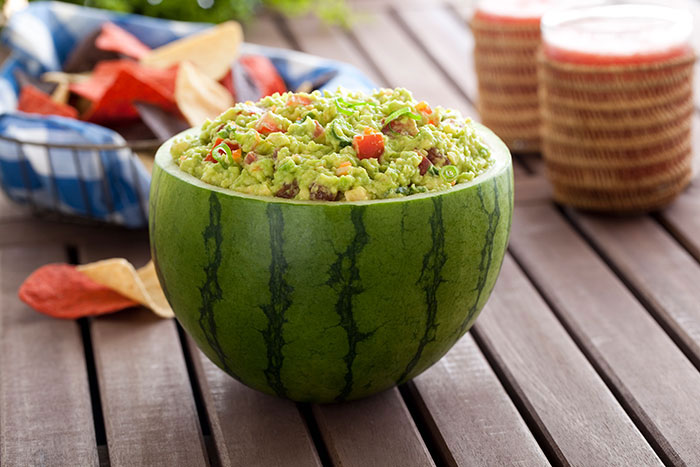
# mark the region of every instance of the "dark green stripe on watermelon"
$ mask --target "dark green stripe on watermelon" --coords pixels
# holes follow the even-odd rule
[[[436,318],[438,306],[437,291],[443,282],[442,271],[447,259],[445,251],[445,231],[443,222],[442,205],[442,198],[432,198],[434,209],[430,219],[430,225],[432,236],[432,247],[424,256],[422,269],[416,285],[422,288],[425,294],[426,312],[426,321],[425,330],[419,341],[417,350],[398,379],[397,384],[403,383],[418,363],[427,344],[434,341],[438,325]]]
[[[346,365],[345,384],[340,393],[335,399],[339,402],[345,400],[351,393],[353,389],[353,371],[352,367],[357,353],[357,344],[372,336],[373,332],[360,332],[353,313],[353,297],[364,291],[360,279],[359,270],[357,266],[357,257],[368,242],[369,238],[365,229],[363,221],[364,207],[356,207],[351,210],[351,218],[354,230],[354,238],[345,251],[339,255],[328,271],[329,280],[325,283],[338,293],[338,300],[335,305],[335,309],[340,318],[339,324],[347,334],[348,346],[348,351],[343,359]]]
[[[287,391],[282,381],[281,373],[284,357],[282,352],[285,342],[283,335],[283,327],[286,321],[285,313],[291,304],[291,295],[293,288],[286,282],[285,277],[288,266],[283,252],[284,236],[284,219],[279,205],[269,204],[267,210],[269,223],[271,260],[269,269],[270,275],[269,288],[271,296],[270,304],[260,306],[268,320],[267,328],[262,331],[267,350],[268,365],[264,372],[268,384],[278,396],[285,396]]]
[[[476,288],[476,297],[473,303],[469,309],[467,315],[461,324],[458,331],[458,336],[462,336],[475,317],[476,313],[481,310],[479,306],[487,282],[493,261],[494,243],[494,238],[501,216],[501,211],[499,201],[499,192],[498,179],[493,179],[494,208],[489,212],[482,185],[477,187],[477,194],[483,211],[486,216],[487,224],[487,228],[483,244],[485,245],[481,252],[481,257],[478,268],[479,273]]]
[[[202,234],[207,260],[204,270],[206,277],[204,282],[199,288],[201,295],[201,306],[199,310],[199,325],[207,341],[216,354],[220,364],[224,370],[232,374],[232,371],[227,362],[226,354],[222,348],[217,335],[217,323],[213,307],[222,300],[222,290],[219,283],[218,273],[222,258],[221,248],[223,240],[221,228],[221,203],[213,191],[209,197],[209,222]]]

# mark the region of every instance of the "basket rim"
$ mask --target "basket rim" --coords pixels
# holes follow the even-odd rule
[[[6,141],[20,145],[27,145],[48,148],[63,149],[100,151],[105,150],[117,150],[126,149],[134,151],[156,149],[164,142],[158,139],[140,140],[116,144],[68,144],[52,143],[33,141],[16,138],[0,134],[0,140]]]

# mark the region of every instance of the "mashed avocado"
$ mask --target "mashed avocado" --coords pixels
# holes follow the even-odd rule
[[[182,170],[210,184],[249,194],[304,200],[350,201],[399,197],[423,192],[445,190],[456,184],[467,182],[487,170],[494,162],[489,150],[482,141],[471,122],[454,111],[415,101],[409,91],[400,89],[380,89],[371,95],[343,91],[275,94],[256,102],[239,103],[215,119],[204,123],[200,134],[183,138],[172,144],[171,155]]]

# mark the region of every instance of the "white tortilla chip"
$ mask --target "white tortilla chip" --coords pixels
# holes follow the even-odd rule
[[[189,62],[182,62],[179,68],[176,80],[175,93],[175,99],[179,109],[191,126],[199,126],[207,119],[213,119],[233,105],[234,101],[233,97],[225,87],[203,73]]]
[[[152,261],[137,271],[131,263],[122,258],[114,258],[77,266],[77,270],[85,274],[94,281],[112,289],[124,296],[133,300],[152,310],[157,315],[163,318],[173,318],[174,314],[165,297],[157,278],[154,265]]]
[[[51,96],[51,99],[55,102],[62,104],[67,104],[70,95],[69,84],[64,82],[58,84]]]
[[[41,79],[45,82],[73,84],[74,83],[80,83],[89,80],[91,76],[91,73],[68,73],[57,71],[53,71],[42,74]]]
[[[185,61],[191,62],[204,74],[215,81],[219,80],[227,74],[238,55],[240,45],[243,39],[243,33],[240,24],[234,21],[229,21],[207,29],[201,32],[169,43],[151,51],[139,61],[144,65],[159,68],[167,68]]]

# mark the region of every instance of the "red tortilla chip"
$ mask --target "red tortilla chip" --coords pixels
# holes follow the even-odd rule
[[[99,315],[112,312],[140,305],[138,303],[121,295],[113,290],[97,283],[78,270],[73,266],[66,264],[48,264],[34,271],[24,282],[21,286],[18,293],[20,299],[28,305],[40,312],[55,318],[70,319]]]
[[[233,75],[231,70],[230,69],[227,73],[219,82],[221,84],[231,93],[231,95],[235,97],[236,93],[234,85]]]
[[[97,65],[89,80],[69,85],[71,91],[94,102],[101,100],[104,95],[114,82],[118,74],[123,71],[128,71],[137,79],[159,89],[162,94],[168,96],[173,100],[177,70],[176,66],[168,69],[159,69],[142,66],[137,62],[129,60],[113,60],[101,62]]]
[[[284,81],[269,58],[257,55],[247,55],[239,58],[238,63],[244,66],[262,94],[262,96],[268,96],[276,92],[283,93],[287,91]]]
[[[109,22],[103,24],[100,33],[96,39],[95,44],[97,48],[102,50],[116,52],[128,57],[139,59],[148,54],[151,49],[130,33],[113,23]]]
[[[17,110],[29,113],[45,115],[54,115],[63,116],[71,118],[78,118],[78,113],[76,109],[67,105],[59,103],[53,101],[50,96],[31,85],[25,85],[22,88],[19,98]]]
[[[94,103],[83,118],[92,122],[104,122],[130,119],[139,117],[138,111],[133,105],[135,101],[151,103],[168,111],[178,113],[173,97],[162,87],[152,81],[145,81],[130,71],[122,70],[117,75],[115,79],[103,94],[101,98]]]

